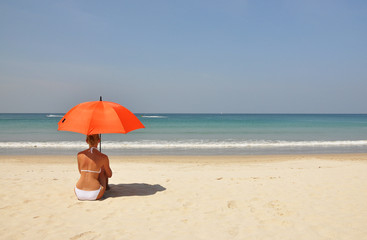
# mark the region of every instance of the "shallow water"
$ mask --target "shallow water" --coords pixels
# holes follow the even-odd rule
[[[225,155],[250,154],[277,154],[300,153],[334,153],[367,152],[367,114],[361,114],[225,114],[136,114],[146,128],[137,130],[126,134],[103,134],[102,139],[102,151],[108,154],[125,155],[165,154],[192,155],[200,155],[221,154]],[[86,147],[85,136],[78,133],[57,131],[57,124],[64,114],[58,113],[48,114],[0,114],[0,154],[74,154]]]

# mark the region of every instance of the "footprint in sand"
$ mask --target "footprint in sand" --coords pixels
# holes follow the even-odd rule
[[[191,205],[192,207],[192,203],[190,202],[184,202],[182,205],[185,209],[190,207]]]
[[[273,210],[273,214],[280,216],[284,216],[289,214],[290,213],[286,208],[286,206],[279,201],[278,200],[275,200],[268,202],[267,207],[268,207]]]
[[[74,240],[91,239],[98,239],[99,236],[100,238],[100,234],[98,234],[92,231],[86,231],[88,232],[84,232],[76,235],[70,238],[70,240]]]
[[[233,200],[227,202],[227,206],[230,210],[231,209],[237,208],[237,203]]]
[[[71,208],[77,206],[79,206],[83,204],[82,202],[78,202],[71,204],[66,208]]]
[[[228,233],[233,237],[237,236],[239,232],[239,228],[235,226],[233,228],[232,226],[229,230],[228,228]]]

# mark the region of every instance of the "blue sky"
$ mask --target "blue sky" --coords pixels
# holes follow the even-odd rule
[[[300,0],[258,1],[222,0],[202,1],[198,0],[172,1],[149,0],[145,1],[82,1],[38,1],[1,0],[0,5],[0,112],[65,112],[80,102],[98,100],[101,94],[106,101],[119,102],[134,112],[151,113],[367,113],[367,1],[345,0]]]

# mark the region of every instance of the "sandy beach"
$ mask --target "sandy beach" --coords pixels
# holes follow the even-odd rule
[[[243,156],[110,156],[111,167],[114,174],[110,181],[111,190],[107,192],[102,200],[91,202],[78,201],[74,195],[73,188],[79,176],[77,169],[75,156],[0,156],[1,175],[0,216],[0,235],[2,239],[183,239],[347,239],[362,240],[367,238],[367,154],[341,154],[337,155]]]

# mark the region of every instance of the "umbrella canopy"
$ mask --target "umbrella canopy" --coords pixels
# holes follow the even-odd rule
[[[117,103],[99,100],[101,101],[84,102],[77,105],[67,112],[58,124],[58,131],[67,131],[76,132],[88,135],[107,133],[127,133],[137,129],[144,128],[144,126],[135,115],[126,108]]]

